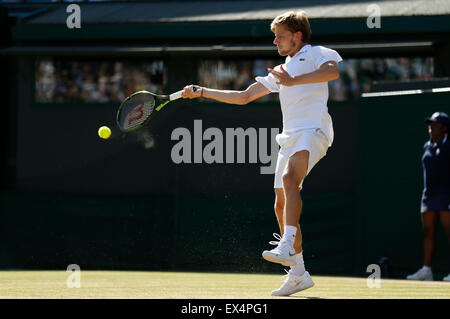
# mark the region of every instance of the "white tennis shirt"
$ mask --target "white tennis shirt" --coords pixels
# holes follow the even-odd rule
[[[305,84],[290,86],[279,85],[276,77],[270,73],[264,77],[256,77],[255,80],[262,84],[270,91],[279,93],[283,123],[283,132],[277,136],[277,141],[281,147],[291,136],[295,136],[300,130],[314,128],[319,128],[326,136],[331,147],[334,137],[332,121],[331,117],[328,112],[327,102],[328,98],[328,82]],[[306,45],[292,57],[287,56],[283,68],[292,76],[297,76],[303,74],[312,72],[320,68],[322,64],[328,61],[334,61],[338,63],[342,60],[341,56],[334,50],[321,46],[312,46]],[[281,65],[274,67],[275,71],[281,72]]]

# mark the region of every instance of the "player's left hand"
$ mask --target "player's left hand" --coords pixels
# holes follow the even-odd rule
[[[286,86],[290,86],[294,85],[294,80],[295,80],[281,65],[281,72],[278,72],[274,70],[269,68],[268,71],[269,72],[275,76],[278,80],[277,84],[283,85]]]

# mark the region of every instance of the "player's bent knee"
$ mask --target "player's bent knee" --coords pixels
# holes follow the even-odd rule
[[[284,189],[293,189],[298,190],[298,188],[302,179],[300,179],[294,175],[292,174],[287,173],[282,176],[282,180]]]

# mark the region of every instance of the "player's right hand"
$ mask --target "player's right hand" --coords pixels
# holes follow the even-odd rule
[[[199,98],[201,95],[202,88],[200,86],[196,85],[189,85],[184,87],[182,92],[181,94],[182,98],[187,99]]]

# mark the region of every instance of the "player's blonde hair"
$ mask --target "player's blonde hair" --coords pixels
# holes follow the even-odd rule
[[[294,33],[299,31],[302,32],[302,41],[305,43],[309,43],[311,34],[311,30],[309,22],[307,15],[305,11],[300,11],[296,12],[290,11],[276,17],[272,22],[271,27],[272,32],[274,32],[276,27],[281,25],[290,31]]]

